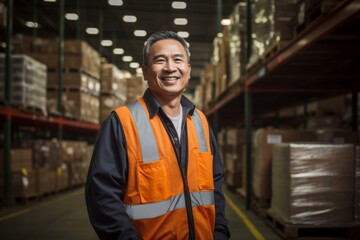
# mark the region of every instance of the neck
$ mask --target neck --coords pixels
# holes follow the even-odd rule
[[[154,95],[161,107],[168,116],[174,117],[178,116],[180,111],[180,106],[181,96],[183,95],[179,94],[181,95],[168,97]]]

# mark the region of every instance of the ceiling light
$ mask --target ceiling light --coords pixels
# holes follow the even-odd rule
[[[99,29],[97,28],[92,27],[88,27],[87,29],[86,27],[86,33],[93,35],[95,35],[99,33]]]
[[[114,54],[119,55],[124,54],[124,49],[120,48],[114,48],[113,51]]]
[[[31,21],[27,21],[25,24],[27,27],[32,28],[39,28],[39,24],[36,22]]]
[[[69,20],[74,20],[72,21],[77,20],[78,20],[79,17],[78,16],[76,13],[66,13],[65,16],[66,19]]]
[[[147,32],[144,30],[135,30],[134,33],[135,36],[139,37],[143,37],[147,35]]]
[[[114,6],[122,6],[123,5],[123,1],[121,0],[108,0],[109,5]]]
[[[226,26],[227,26],[231,24],[231,20],[229,19],[222,19],[221,21],[221,25]]]
[[[186,18],[175,18],[174,20],[174,24],[177,25],[186,25],[188,22]]]
[[[104,46],[112,46],[113,42],[110,40],[101,40],[101,45]]]
[[[137,68],[136,71],[137,74],[142,74],[142,68]]]
[[[134,59],[130,56],[123,56],[122,59],[124,62],[130,62]]]
[[[123,17],[123,21],[126,22],[131,22],[132,23],[137,21],[137,20],[136,16],[130,15],[124,15]]]
[[[130,68],[136,69],[140,67],[140,64],[136,62],[132,62],[129,64]]]
[[[186,38],[188,38],[189,37],[189,33],[185,31],[180,31],[176,33],[181,37]]]
[[[172,8],[177,9],[185,9],[186,7],[186,3],[181,1],[176,1],[172,2]]]
[[[58,0],[44,0],[44,2],[56,2]]]

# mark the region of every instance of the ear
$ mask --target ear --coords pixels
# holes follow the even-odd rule
[[[146,72],[147,74],[147,66],[146,65],[142,65],[142,72],[144,81],[147,81]]]

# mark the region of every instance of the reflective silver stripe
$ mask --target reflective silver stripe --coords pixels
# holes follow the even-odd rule
[[[143,162],[146,163],[157,161],[160,159],[156,140],[149,120],[145,110],[139,101],[129,103],[127,107],[128,107],[133,117],[137,129],[140,142],[141,149]]]
[[[153,218],[161,216],[169,212],[173,211],[177,209],[181,209],[186,208],[185,202],[185,198],[184,194],[179,194],[168,200],[160,202],[152,203],[137,205],[125,205],[127,214],[129,215],[130,219],[136,220]],[[214,205],[214,192],[210,191],[208,192],[195,192],[191,193],[191,197],[192,207]]]
[[[195,110],[193,115],[192,120],[194,124],[195,129],[198,140],[200,151],[201,152],[208,152],[208,148],[207,147],[205,134],[202,122],[198,112]]]

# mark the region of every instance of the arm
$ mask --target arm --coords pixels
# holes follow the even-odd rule
[[[215,138],[213,133],[210,128],[210,132],[211,150],[214,157],[214,167],[213,171],[214,177],[214,182],[215,190],[214,188],[215,200],[215,224],[214,239],[218,240],[219,239],[227,239],[231,236],[228,227],[228,221],[225,216],[225,201],[224,196],[222,191],[222,187],[224,180],[224,174],[223,167]]]
[[[87,179],[85,191],[85,198],[90,221],[100,239],[139,239],[135,228],[133,227],[129,218],[125,211],[125,208],[121,200],[123,198],[124,190],[126,186],[127,171],[126,143],[123,136],[121,124],[115,113],[113,113],[103,123],[95,144]]]

